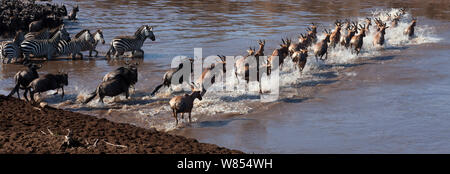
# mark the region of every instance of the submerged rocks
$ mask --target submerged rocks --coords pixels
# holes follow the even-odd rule
[[[65,6],[61,5],[36,3],[33,1],[11,0],[0,0],[0,36],[13,37],[17,30],[27,31],[31,30],[35,31],[44,28],[52,28],[63,24],[63,17],[67,15],[67,10]]]

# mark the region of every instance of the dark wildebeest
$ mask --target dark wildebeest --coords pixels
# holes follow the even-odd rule
[[[134,65],[133,65],[125,67],[121,67],[112,72],[111,72],[104,76],[102,83],[97,87],[96,91],[92,92],[90,95],[83,103],[86,104],[88,103],[98,95],[99,97],[99,101],[103,103],[103,98],[106,96],[116,96],[120,94],[125,93],[126,98],[128,99],[129,97],[129,90],[130,86],[132,86],[138,81],[137,77],[138,77],[137,67]]]
[[[78,11],[79,13],[79,9],[77,4],[72,10],[70,14],[68,15],[68,19],[71,20],[76,20],[76,16]]]
[[[39,76],[37,72],[37,69],[40,69],[41,67],[34,64],[28,64],[28,69],[26,70],[21,71],[17,72],[15,76],[14,75],[15,82],[16,84],[14,88],[7,97],[9,97],[13,95],[16,91],[19,99],[20,99],[19,90],[20,89],[26,89],[31,82],[36,79],[40,77]],[[27,101],[28,101],[27,96],[26,98],[26,93],[24,93],[24,96]]]
[[[36,102],[34,99],[34,95],[36,92],[40,94],[42,92],[44,92],[61,88],[62,90],[62,99],[64,96],[64,86],[68,86],[68,74],[66,73],[60,73],[58,74],[47,74],[34,80],[30,83],[26,89],[24,96],[26,99],[26,95],[29,90],[30,92],[30,97],[32,101]]]

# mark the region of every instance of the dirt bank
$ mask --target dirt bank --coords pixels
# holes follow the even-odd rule
[[[172,135],[154,130],[145,129],[130,125],[111,122],[105,119],[100,119],[90,116],[63,110],[48,107],[44,108],[36,107],[24,101],[13,98],[8,99],[4,96],[0,94],[0,153],[89,153],[167,153],[242,153],[239,151],[226,149],[212,144],[200,143],[197,140],[180,136]],[[69,130],[72,132],[68,139],[70,144],[64,143]]]

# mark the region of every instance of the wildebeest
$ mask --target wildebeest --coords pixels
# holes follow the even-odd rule
[[[184,119],[184,113],[188,113],[189,115],[189,122],[191,122],[191,114],[194,100],[197,99],[202,100],[202,93],[204,93],[204,88],[200,89],[195,87],[196,86],[191,85],[192,93],[190,94],[185,94],[181,96],[176,96],[172,98],[169,102],[169,104],[172,110],[174,116],[176,120],[176,125],[178,125],[178,120],[177,116],[179,112],[181,115],[182,119]]]
[[[30,95],[31,101],[37,102],[34,99],[34,94],[44,92],[61,88],[62,90],[62,94],[61,98],[65,97],[64,96],[64,86],[68,86],[68,74],[66,73],[60,73],[56,74],[47,74],[43,76],[33,80],[28,86],[26,89],[24,96],[26,99],[26,95],[29,90]]]
[[[138,74],[136,65],[137,64],[126,67],[121,67],[112,72],[109,73],[104,76],[103,80],[99,86],[97,87],[96,91],[92,92],[90,95],[83,103],[86,104],[88,103],[98,95],[99,97],[99,101],[103,103],[103,98],[106,96],[116,96],[120,94],[125,93],[126,98],[128,99],[129,97],[129,88],[135,84],[138,80],[138,78],[137,80]]]
[[[70,14],[68,15],[68,19],[71,20],[76,20],[76,16],[78,11],[79,11],[78,5],[76,5],[72,10]]]
[[[13,95],[16,91],[19,99],[20,99],[19,90],[19,89],[23,89],[25,90],[31,82],[39,77],[37,70],[41,68],[41,66],[38,66],[30,63],[29,65],[28,63],[28,69],[26,70],[21,71],[17,72],[14,78],[16,84],[14,88],[7,97],[9,97]],[[25,93],[24,92],[24,97],[28,102],[28,100]]]

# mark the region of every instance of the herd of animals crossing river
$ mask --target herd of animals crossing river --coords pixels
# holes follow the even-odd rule
[[[404,35],[411,39],[415,37],[415,28],[417,19],[412,17],[406,19],[407,9],[400,9],[394,14],[387,14],[377,18],[369,17],[362,21],[351,19],[335,20],[333,29],[322,28],[315,23],[311,24],[305,33],[299,34],[298,41],[293,41],[289,38],[282,38],[280,47],[275,49],[268,57],[264,64],[258,64],[254,67],[246,63],[246,58],[253,57],[259,62],[259,58],[266,55],[265,50],[266,40],[258,40],[259,49],[250,48],[247,55],[235,62],[233,71],[236,76],[243,77],[248,84],[251,80],[248,75],[251,68],[258,72],[256,80],[259,84],[263,83],[262,73],[270,75],[275,57],[278,57],[278,67],[282,70],[285,63],[288,59],[294,63],[297,70],[301,72],[305,67],[309,57],[314,57],[313,61],[326,61],[329,57],[328,52],[333,49],[342,48],[351,50],[353,54],[357,55],[361,53],[364,44],[369,44],[381,47],[386,43],[385,35],[390,29],[398,27],[398,20],[409,20],[409,25],[402,29]],[[39,21],[30,23],[30,32],[17,31],[13,40],[2,42],[0,46],[2,63],[13,63],[26,65],[27,69],[16,73],[14,79],[16,84],[8,96],[9,98],[15,94],[20,98],[19,90],[24,90],[23,96],[27,101],[36,102],[33,95],[51,90],[61,90],[61,97],[64,97],[64,86],[68,86],[69,75],[65,73],[39,75],[38,71],[41,65],[32,62],[32,58],[38,58],[45,57],[45,61],[50,61],[60,56],[70,56],[74,59],[83,59],[82,51],[89,51],[89,56],[98,57],[96,47],[99,42],[105,44],[101,28],[93,32],[83,29],[71,38],[64,25],[53,28],[42,28],[38,31],[34,31],[39,28]],[[104,97],[125,94],[126,98],[130,96],[129,91],[138,81],[138,64],[129,63],[125,66],[121,67],[105,75],[103,79],[99,79],[99,86],[81,103],[86,104],[97,97],[101,103]],[[123,56],[127,52],[131,52],[132,57],[138,57],[144,53],[142,46],[148,37],[153,42],[156,38],[151,25],[141,25],[134,34],[126,36],[118,36],[113,38],[110,43],[110,47],[105,56],[109,59],[129,59]],[[176,124],[178,124],[178,113],[183,119],[186,112],[190,122],[195,99],[201,100],[208,89],[201,84],[216,66],[222,64],[225,72],[226,63],[225,56],[219,56],[220,60],[216,65],[204,69],[200,78],[189,84],[192,90],[191,94],[186,94],[173,97],[168,104],[171,109]],[[183,68],[182,64],[176,68],[168,70],[163,77],[163,82],[152,91],[151,96],[155,95],[163,87],[171,87],[172,75]],[[71,13],[67,15],[67,20],[75,20],[78,7],[74,7]],[[371,43],[364,42],[364,37],[373,36]],[[324,37],[318,37],[322,30]],[[185,59],[191,63],[194,59]],[[369,36],[368,33],[376,33]],[[259,91],[262,92],[260,85]]]

